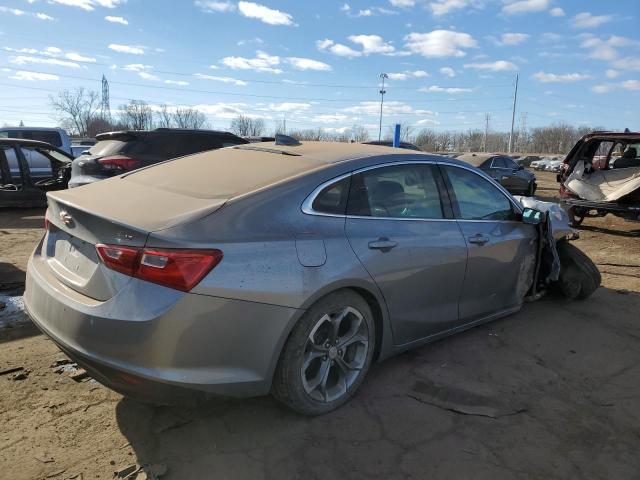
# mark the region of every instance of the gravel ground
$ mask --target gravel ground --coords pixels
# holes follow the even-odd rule
[[[517,314],[415,350],[374,366],[360,391],[349,405],[320,418],[304,418],[285,410],[268,397],[240,401],[212,402],[195,409],[150,407],[123,398],[83,375],[25,318],[19,306],[26,259],[41,236],[42,210],[12,211],[0,211],[0,300],[7,303],[0,316],[0,477],[15,479],[110,479],[118,471],[121,478],[201,479],[321,478],[552,479],[596,478],[637,479],[640,469],[640,225],[609,217],[585,221],[576,244],[593,258],[603,274],[603,287],[585,302],[570,302],[550,297],[526,306]],[[557,189],[552,174],[538,173],[541,198],[553,198]]]

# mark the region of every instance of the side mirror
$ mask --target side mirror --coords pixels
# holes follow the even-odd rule
[[[544,212],[530,208],[524,208],[522,214],[522,219],[523,223],[534,225],[538,225],[544,222]]]

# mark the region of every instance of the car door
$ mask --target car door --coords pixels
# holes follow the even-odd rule
[[[25,188],[25,180],[20,160],[15,148],[11,145],[3,145],[0,149],[0,206],[21,206],[29,203],[30,199],[30,189]]]
[[[445,188],[435,164],[411,162],[377,167],[352,175],[345,226],[347,237],[355,253],[381,290],[388,307],[395,343],[404,344],[451,328],[458,322],[458,301],[466,266],[466,245],[447,200],[443,202],[441,195]]]
[[[468,253],[467,267],[459,302],[460,324],[469,323],[520,306],[533,280],[538,235],[536,227],[523,223],[518,217],[519,209],[508,195],[478,171],[458,165],[441,165],[452,203],[454,213],[467,245]]]

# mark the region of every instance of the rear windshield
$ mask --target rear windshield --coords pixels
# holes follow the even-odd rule
[[[90,155],[99,156],[111,155],[116,154],[123,153],[123,149],[127,142],[119,140],[105,140],[103,141],[99,141],[88,149]]]
[[[6,130],[4,131],[0,131],[0,137],[7,138],[13,138],[35,140],[42,141],[58,147],[62,147],[62,140],[60,134],[55,131],[24,130]]]

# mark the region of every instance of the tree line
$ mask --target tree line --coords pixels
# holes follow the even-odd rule
[[[205,115],[196,109],[188,107],[170,107],[166,105],[153,106],[141,100],[132,100],[120,106],[115,115],[105,116],[101,111],[100,97],[97,92],[78,88],[74,90],[63,90],[55,96],[50,96],[50,103],[61,126],[81,137],[93,137],[100,133],[117,130],[145,130],[159,127],[196,129],[209,128]],[[473,128],[465,131],[439,130],[428,128],[417,130],[408,125],[401,125],[401,141],[413,143],[423,151],[434,152],[468,152],[472,151],[507,152],[509,143],[509,132],[487,131]],[[369,133],[363,126],[357,125],[336,131],[322,128],[304,129],[288,129],[285,120],[276,123],[272,131],[267,132],[264,119],[245,115],[238,115],[230,121],[230,130],[241,137],[256,137],[281,133],[303,140],[346,142],[363,142],[369,140]],[[577,127],[561,122],[552,125],[514,132],[512,143],[514,152],[520,152],[566,154],[581,136],[595,130],[605,130],[600,127],[581,126]],[[392,140],[394,131],[390,126],[382,137],[386,140]]]

